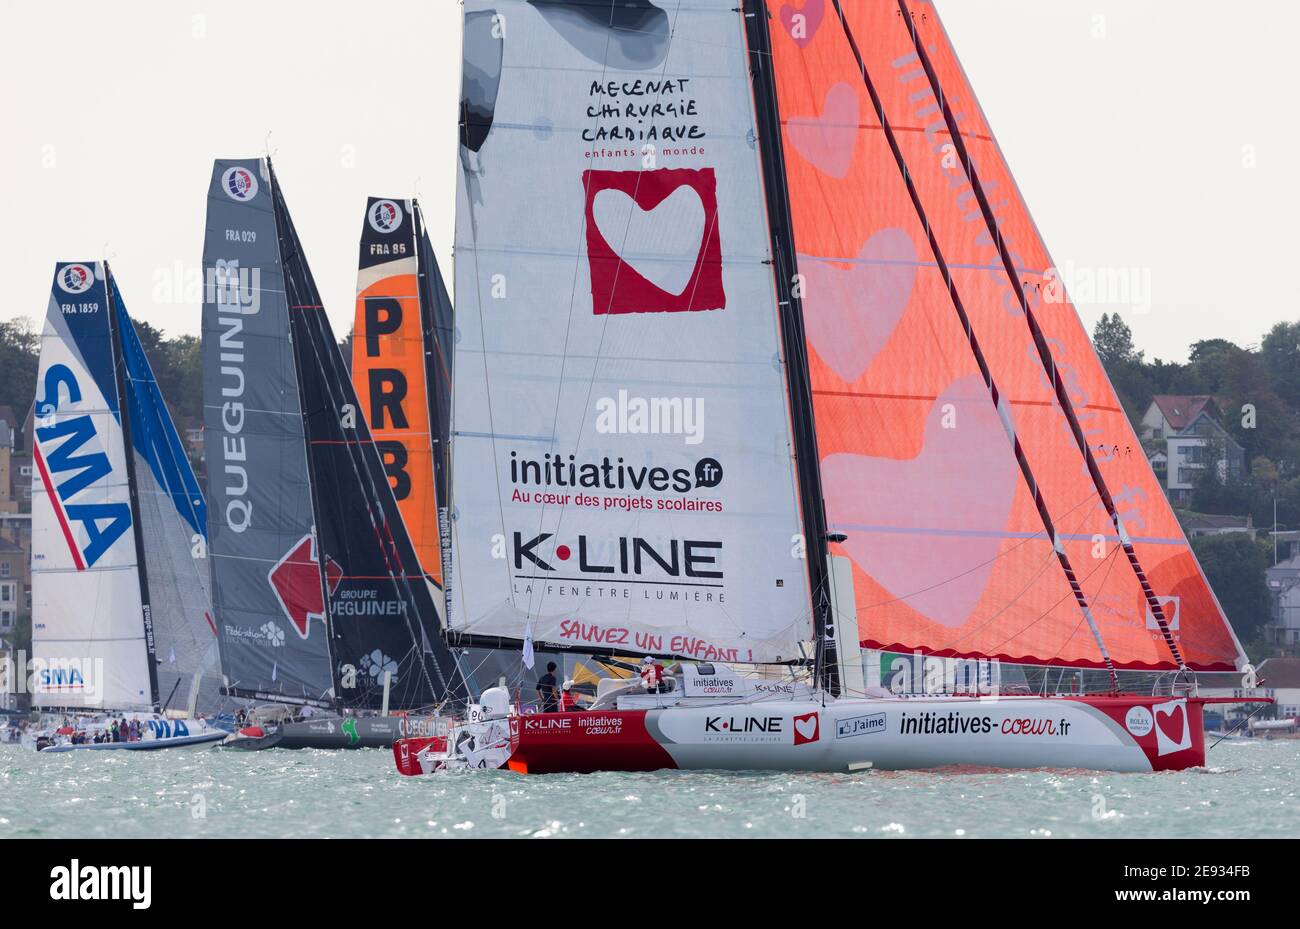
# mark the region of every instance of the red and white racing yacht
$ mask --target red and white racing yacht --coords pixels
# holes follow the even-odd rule
[[[834,771],[964,765],[1152,770],[1192,768],[1206,761],[1197,671],[1249,671],[1247,660],[1206,580],[1062,284],[931,3],[924,0],[694,0],[466,0],[456,236],[456,316],[447,631],[459,645],[649,655],[683,663],[656,694],[611,681],[584,712],[517,715],[506,692],[489,692],[443,746],[397,745],[409,769],[504,766],[523,772],[712,768]],[[895,694],[897,655],[951,667],[1009,665],[1091,672],[1103,693],[1068,693]],[[812,667],[810,683],[775,689],[733,667]]]
[[[840,771],[915,769],[948,766],[1024,768],[1086,768],[1133,772],[1173,770],[1204,766],[1206,749],[1202,712],[1206,703],[1225,701],[1185,695],[1145,696],[1119,694],[1040,696],[881,695],[838,698],[785,684],[777,693],[724,668],[682,666],[683,675],[669,677],[670,689],[661,695],[640,693],[624,681],[610,681],[625,691],[604,708],[578,712],[518,714],[507,705],[505,690],[487,691],[472,720],[454,729],[448,738],[403,740],[394,745],[399,769],[408,775],[466,768],[505,768],[518,773],[545,773],[676,769]],[[692,688],[702,686],[731,694],[686,696]]]

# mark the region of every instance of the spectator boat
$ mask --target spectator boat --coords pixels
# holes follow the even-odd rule
[[[58,725],[24,733],[21,743],[26,747],[49,753],[77,751],[146,751],[170,748],[210,746],[226,737],[226,733],[202,718],[187,719],[166,717],[155,713],[131,713],[73,718]],[[123,722],[137,727],[130,738],[113,738],[113,722]]]

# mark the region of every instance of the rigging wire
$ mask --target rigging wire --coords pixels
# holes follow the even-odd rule
[[[1142,566],[1077,418],[1064,381],[1060,376],[1049,346],[1039,326],[1014,267],[1014,263],[973,162],[919,32],[905,0],[897,0],[899,11],[910,34],[918,58],[926,74],[948,130],[952,145],[959,158],[991,237],[996,246],[1022,310],[1043,367],[1055,391],[1059,406],[1064,414],[1089,472],[1119,536],[1127,559],[1141,587],[1164,640],[1180,669],[1186,669],[1186,663],[1164,615],[1163,610]],[[833,0],[850,44],[854,42],[838,0]],[[1104,657],[1106,651],[1099,632],[1093,629]],[[877,105],[878,115],[884,124],[884,110]],[[886,127],[884,132],[892,138],[892,131]],[[863,76],[866,81],[866,68],[862,66]]]
[[[840,0],[832,0],[842,31],[857,64],[863,81],[918,218],[925,231],[929,246],[938,263],[954,310],[958,317],[991,398],[1002,420],[1026,485],[1031,494],[1079,607],[1085,616],[1116,689],[1118,684],[1115,668],[1075,572],[1056,531],[1053,521],[1021,445],[1008,411],[1004,408],[1001,394],[995,382],[928,217],[898,141],[886,115],[883,105],[844,13]]]

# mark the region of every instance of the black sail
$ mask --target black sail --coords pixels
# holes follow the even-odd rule
[[[376,449],[273,171],[272,181],[302,409],[324,581],[339,702],[348,707],[380,707],[386,676],[390,684],[390,708],[412,708],[462,700],[467,696],[457,662],[444,641],[435,605],[403,522],[380,457]]]

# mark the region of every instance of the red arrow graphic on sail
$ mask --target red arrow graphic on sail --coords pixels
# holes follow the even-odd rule
[[[268,579],[286,615],[302,638],[308,638],[310,618],[324,619],[325,609],[314,537],[310,534],[302,537],[268,573]],[[343,571],[335,561],[327,556],[325,572],[331,595],[336,591],[342,578]]]

